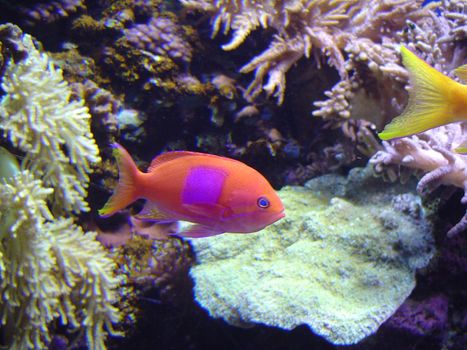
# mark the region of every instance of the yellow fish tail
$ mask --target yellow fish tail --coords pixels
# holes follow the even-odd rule
[[[461,66],[455,69],[454,71],[455,73],[462,81],[467,82],[467,64],[462,66]]]
[[[119,181],[117,186],[112,195],[104,206],[104,207],[99,210],[99,215],[103,217],[107,217],[126,207],[138,198],[137,185],[138,174],[140,173],[136,165],[127,151],[119,144],[115,143],[113,146],[113,154],[117,161],[119,172]]]
[[[458,88],[454,85],[459,84],[433,68],[406,48],[401,45],[401,53],[404,66],[409,70],[410,79],[412,87],[409,93],[409,99],[408,104],[403,113],[390,122],[378,136],[383,140],[387,140],[411,135],[425,131],[455,121],[452,114],[452,90]]]

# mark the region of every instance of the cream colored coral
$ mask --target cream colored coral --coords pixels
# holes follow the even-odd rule
[[[119,285],[119,281],[113,274],[112,260],[107,256],[104,248],[95,241],[95,233],[85,233],[69,219],[54,219],[48,208],[46,201],[53,191],[38,180],[28,171],[22,171],[15,177],[1,180],[0,185],[0,294],[1,300],[0,305],[1,325],[4,330],[5,339],[9,349],[45,349],[51,338],[49,327],[51,322],[56,320],[72,329],[81,328],[85,330],[89,349],[105,349],[105,329],[112,332],[112,323],[119,321],[119,313],[113,304],[116,300],[115,288]]]
[[[107,332],[113,333],[112,324],[119,321],[120,313],[114,305],[118,300],[117,288],[121,282],[114,274],[113,263],[105,250],[95,239],[95,233],[86,233],[70,219],[61,218],[58,214],[68,214],[88,209],[85,197],[92,163],[99,161],[98,150],[90,130],[90,116],[82,101],[70,101],[71,90],[63,79],[61,71],[56,69],[46,54],[40,53],[30,36],[22,35],[22,44],[28,52],[20,59],[10,60],[6,65],[2,79],[2,87],[6,94],[0,102],[0,128],[13,145],[25,153],[21,166],[23,170],[0,180],[0,324],[5,338],[1,341],[10,349],[43,349],[48,347],[55,323],[67,326],[68,331],[81,330],[86,336],[88,348],[93,350],[104,349]],[[20,35],[20,28],[7,24],[0,26],[0,31],[5,29]]]
[[[197,301],[214,318],[222,318],[228,323],[239,326],[261,324],[290,330],[300,325],[306,324],[317,334],[335,344],[355,344],[374,332],[401,304],[415,286],[415,269],[426,266],[434,252],[430,226],[426,224],[420,199],[402,187],[375,182],[370,171],[354,168],[346,181],[342,176],[331,175],[315,178],[302,187],[285,187],[278,192],[287,209],[287,217],[257,233],[245,235],[228,234],[191,240],[197,261],[190,272],[195,284],[194,293]]]
[[[42,187],[39,180],[35,180],[29,172],[25,172],[12,180],[0,185],[0,250],[1,254],[0,277],[0,294],[2,298],[0,305],[1,324],[5,329],[6,339],[10,349],[21,349],[44,348],[44,343],[50,340],[47,330],[47,326],[57,315],[58,300],[61,286],[56,279],[51,279],[48,273],[53,267],[54,262],[49,255],[51,247],[50,232],[43,230],[45,219],[52,219],[51,214],[47,208],[46,199],[54,190]],[[29,317],[18,317],[25,314]]]
[[[428,7],[421,7],[422,1],[404,0],[338,0],[334,1],[322,0],[291,0],[279,1],[269,0],[265,1],[253,0],[248,1],[230,0],[181,0],[187,8],[196,9],[210,13],[213,20],[213,36],[223,27],[226,34],[231,28],[233,32],[231,41],[222,47],[226,50],[236,49],[251,32],[260,27],[273,29],[277,32],[268,49],[258,55],[240,69],[244,73],[255,72],[255,78],[245,92],[246,99],[253,100],[263,89],[269,95],[275,95],[279,104],[283,102],[285,90],[285,74],[303,56],[309,58],[313,56],[318,67],[325,61],[337,70],[342,80],[348,79],[348,69],[345,57],[347,46],[365,39],[372,45],[359,45],[366,48],[364,52],[371,62],[378,61],[374,53],[378,51],[392,52],[382,46],[382,38],[405,26],[406,19],[415,19],[429,15]],[[267,83],[263,85],[263,80],[268,77]]]
[[[391,165],[401,166],[420,171],[423,175],[420,180],[417,187],[418,191],[422,191],[429,186],[432,188],[441,185],[451,185],[460,188],[464,190],[464,195],[460,202],[467,204],[467,155],[457,153],[455,149],[464,143],[467,127],[466,123],[455,123],[429,130],[420,134],[389,141],[383,141],[382,147],[370,160],[377,174],[389,170]],[[452,236],[467,228],[467,212],[462,220],[463,226],[460,228],[456,226],[448,232],[448,236]]]
[[[90,350],[105,349],[105,342],[107,335],[106,329],[112,335],[118,334],[114,330],[112,325],[120,320],[119,310],[113,305],[118,300],[116,292],[122,281],[114,275],[114,263],[106,253],[102,245],[97,241],[95,232],[84,233],[80,227],[73,225],[70,219],[61,219],[54,222],[51,227],[55,240],[52,251],[56,258],[56,273],[63,275],[69,290],[62,297],[63,303],[60,310],[62,320],[67,320],[71,326],[84,329]]]
[[[465,54],[462,39],[466,35],[461,33],[462,23],[465,19],[466,0],[444,0],[440,2],[426,5],[417,10],[413,8],[416,2],[408,3],[402,0],[405,5],[401,8],[394,6],[391,11],[387,6],[391,2],[375,1],[371,2],[376,6],[361,12],[353,21],[354,28],[350,34],[356,37],[352,40],[347,40],[344,50],[347,55],[345,67],[349,73],[352,86],[347,92],[346,103],[347,115],[353,118],[365,118],[354,110],[360,101],[353,99],[352,95],[359,90],[367,95],[367,100],[371,99],[378,104],[379,112],[373,113],[381,117],[368,119],[377,124],[381,128],[393,117],[401,113],[406,100],[403,88],[408,79],[408,73],[400,63],[398,47],[402,44],[408,47],[426,61],[439,70],[448,73],[454,68],[462,64]],[[317,101],[313,104],[320,109],[314,111],[313,115],[325,117],[343,116],[342,109],[342,100],[335,100],[335,91],[342,83],[342,79],[329,91],[324,93],[331,98],[324,101]],[[367,21],[361,21],[362,15],[366,15]],[[433,7],[437,7],[438,15],[433,11]],[[368,25],[372,20],[374,25]]]
[[[26,153],[22,166],[31,171],[36,177],[44,179],[46,185],[54,188],[53,212],[60,214],[67,212],[88,210],[88,205],[85,199],[91,164],[100,161],[98,150],[90,130],[90,115],[82,100],[70,101],[72,90],[64,80],[60,69],[56,68],[48,56],[37,49],[29,35],[23,35],[23,44],[28,51],[27,58],[16,63],[12,59],[7,63],[2,80],[2,88],[6,93],[0,103],[0,128],[13,144]]]

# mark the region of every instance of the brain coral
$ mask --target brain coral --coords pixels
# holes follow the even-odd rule
[[[430,225],[426,221],[418,197],[401,187],[390,188],[367,176],[368,171],[354,169],[348,178],[330,175],[310,181],[306,187],[288,187],[280,191],[287,213],[286,218],[258,233],[243,235],[226,234],[192,241],[198,263],[190,270],[195,282],[195,298],[214,318],[222,318],[233,325],[244,326],[260,323],[290,329],[305,323],[315,332],[335,344],[353,344],[374,333],[383,322],[395,312],[415,286],[415,270],[426,265],[433,254],[433,242]]]

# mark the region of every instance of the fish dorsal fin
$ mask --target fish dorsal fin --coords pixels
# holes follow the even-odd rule
[[[454,70],[455,74],[464,82],[467,82],[467,64],[464,65],[459,67]]]
[[[154,158],[151,162],[150,166],[148,167],[147,172],[150,172],[162,164],[179,158],[190,156],[199,156],[217,158],[231,161],[241,163],[235,159],[227,158],[220,156],[205,153],[189,151],[171,151],[159,155]]]
[[[166,152],[155,157],[151,162],[150,166],[149,166],[147,171],[150,172],[162,164],[179,158],[189,156],[201,154],[201,153],[186,151],[169,151],[171,152]]]

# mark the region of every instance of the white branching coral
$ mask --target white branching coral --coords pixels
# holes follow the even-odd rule
[[[386,20],[388,24],[383,23],[382,30],[371,33],[372,29],[381,27],[367,27],[367,34],[347,42],[344,48],[347,58],[345,62],[345,67],[349,74],[349,83],[342,79],[329,91],[324,94],[330,98],[324,101],[318,101],[314,103],[318,109],[312,115],[325,117],[332,116],[360,118],[368,118],[361,110],[362,102],[357,96],[366,96],[367,101],[366,105],[371,106],[371,101],[376,102],[378,108],[370,110],[371,114],[379,114],[378,118],[370,119],[381,127],[393,117],[401,112],[406,98],[403,88],[407,81],[408,77],[407,71],[402,66],[399,59],[398,48],[401,43],[410,48],[438,70],[448,73],[453,69],[462,64],[462,60],[465,55],[465,46],[461,41],[467,36],[465,27],[467,0],[444,0],[437,3],[432,3],[422,8],[418,11],[412,12],[387,12]],[[395,22],[390,21],[390,16],[394,16]],[[343,101],[348,104],[343,110]],[[435,6],[438,13],[433,10]]]
[[[119,321],[119,314],[113,303],[117,301],[115,289],[120,283],[113,273],[112,261],[106,254],[105,250],[95,239],[95,233],[84,234],[80,227],[73,224],[71,219],[55,219],[48,208],[46,200],[52,194],[53,189],[45,187],[42,181],[35,179],[29,171],[25,170],[12,177],[0,181],[0,319],[4,338],[9,349],[44,349],[51,340],[50,325],[53,320],[58,320],[71,329],[85,329],[89,349],[104,349],[105,329],[112,332],[112,323]]]
[[[428,187],[432,188],[441,185],[451,185],[464,189],[464,195],[461,202],[467,205],[467,155],[463,155],[453,151],[463,143],[465,134],[465,125],[457,123],[444,126],[416,135],[391,141],[383,141],[382,149],[375,154],[370,160],[377,174],[386,171],[389,166],[402,166],[417,170],[424,174],[419,181],[417,188],[419,192]],[[448,232],[448,236],[453,236],[467,227],[467,212],[462,221]]]
[[[406,30],[397,33],[397,39],[406,46],[435,68],[447,75],[454,77],[452,73],[454,69],[463,64],[467,51],[466,46],[462,42],[467,36],[467,0],[444,0],[439,8],[440,14],[423,20],[416,23],[409,21]]]
[[[97,241],[95,232],[84,233],[80,227],[73,225],[69,219],[59,219],[49,225],[55,239],[52,248],[52,255],[56,257],[56,268],[54,272],[64,277],[67,287],[66,294],[62,295],[62,305],[60,319],[74,328],[84,328],[89,349],[105,349],[105,342],[107,335],[106,329],[112,335],[120,334],[113,329],[113,324],[120,321],[120,313],[115,305],[118,301],[117,288],[122,284],[122,280],[114,275],[115,267],[113,261],[106,253],[102,245]]]
[[[91,164],[100,161],[98,150],[90,130],[90,115],[82,100],[69,102],[72,90],[64,80],[60,69],[56,68],[48,56],[37,49],[29,35],[23,35],[23,44],[28,53],[26,58],[16,63],[11,58],[5,69],[1,87],[6,93],[0,103],[0,128],[13,144],[26,154],[22,165],[40,178],[44,178],[45,185],[55,188],[53,213],[76,212],[88,210],[88,205],[85,199]]]
[[[384,65],[383,61],[388,56],[393,58],[389,62],[397,61],[393,51],[385,47],[382,38],[390,33],[402,28],[408,18],[414,20],[428,15],[429,7],[421,7],[422,0],[338,0],[334,1],[320,0],[289,0],[281,1],[269,0],[265,1],[253,0],[249,1],[229,0],[182,0],[183,4],[188,8],[209,12],[213,19],[213,36],[223,27],[223,32],[227,34],[231,28],[233,32],[231,41],[222,47],[226,50],[236,49],[251,32],[258,28],[272,28],[277,31],[268,49],[254,58],[240,70],[244,73],[255,72],[255,78],[244,94],[247,99],[254,99],[263,89],[269,95],[275,95],[279,104],[283,102],[285,89],[285,75],[289,68],[302,57],[314,57],[318,67],[325,61],[337,69],[342,80],[350,78],[345,55],[354,51],[353,46],[358,43],[358,53],[369,64],[373,62]],[[268,75],[268,82],[263,85],[263,81]],[[379,71],[384,72],[383,67]]]
[[[415,170],[423,175],[418,183],[418,190],[422,190],[427,187],[435,187],[441,184],[454,186],[464,190],[464,195],[461,202],[467,205],[467,156],[456,152],[457,147],[464,146],[467,124],[463,123],[444,126],[414,136],[383,142],[382,149],[373,156],[370,161],[374,166],[377,173],[386,173],[395,181],[398,171],[394,171],[394,166]],[[467,12],[467,0],[442,0],[439,15],[429,17],[417,23],[409,22],[406,30],[399,32],[397,36],[401,42],[439,71],[454,78],[453,69],[464,64],[467,50],[463,41],[467,36]],[[449,237],[467,229],[467,211],[462,220],[447,233]]]

